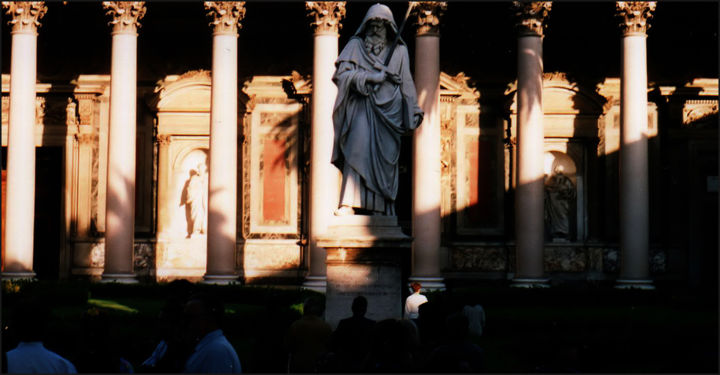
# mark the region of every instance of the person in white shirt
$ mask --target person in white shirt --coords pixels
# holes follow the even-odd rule
[[[412,294],[406,299],[404,313],[404,318],[413,320],[419,318],[419,306],[429,301],[424,295],[420,294],[421,284],[417,282],[411,283],[411,287],[415,293]]]
[[[207,295],[198,294],[190,298],[189,302],[185,306],[185,314],[188,320],[188,329],[198,341],[193,352],[188,359],[183,372],[188,373],[242,373],[240,361],[234,348],[225,337],[220,328],[224,311],[224,307],[218,299]]]
[[[19,303],[14,312],[12,324],[18,333],[19,343],[16,348],[6,353],[6,364],[8,373],[77,373],[75,366],[68,360],[45,348],[42,342],[42,337],[46,330],[46,323],[49,317],[48,307],[35,300],[27,300]]]

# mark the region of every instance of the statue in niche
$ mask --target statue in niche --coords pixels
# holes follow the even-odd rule
[[[576,196],[576,190],[574,185],[570,178],[564,174],[564,168],[560,165],[555,168],[552,175],[546,178],[544,187],[545,195],[545,218],[553,241],[565,242],[570,240],[570,211],[574,200]]]
[[[73,98],[68,98],[67,101],[68,103],[66,107],[66,124],[69,126],[73,125],[77,125],[78,121],[77,120],[77,104],[71,99]]]
[[[187,239],[200,234],[205,234],[206,230],[207,216],[207,191],[208,193],[206,166],[204,163],[200,163],[196,169],[190,169],[189,176],[182,193],[181,204],[186,206],[187,229],[188,234]]]
[[[390,9],[386,5],[376,4],[371,6],[357,31],[344,48],[335,63],[336,69],[332,80],[339,89],[333,111],[334,139],[332,162],[342,173],[342,185],[339,207],[334,214],[338,216],[365,214],[395,216],[395,201],[398,188],[398,165],[401,137],[404,133],[416,129],[422,121],[424,115],[417,103],[417,95],[410,69],[408,53],[405,43],[400,37]]]

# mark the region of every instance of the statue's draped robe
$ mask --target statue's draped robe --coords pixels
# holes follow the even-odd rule
[[[549,221],[550,231],[553,238],[563,238],[567,239],[570,234],[570,220],[572,203],[576,196],[575,187],[572,181],[568,177],[563,174],[558,173],[549,177],[545,185],[545,213],[546,217]]]
[[[190,211],[188,221],[188,234],[191,235],[194,233],[205,233],[206,223],[207,193],[207,185],[206,180],[197,173],[192,175],[188,183],[185,204],[189,206]]]
[[[380,70],[375,67],[382,65],[389,50],[389,45],[377,56],[367,53],[363,39],[356,35],[348,43],[336,61],[336,71],[332,79],[339,88],[333,114],[334,130],[334,147],[331,161],[343,172],[343,180],[340,204],[395,216],[394,205],[398,188],[398,163],[400,151],[401,135],[416,128],[422,120],[422,112],[417,104],[417,95],[410,71],[407,47],[402,44],[398,44],[388,65],[388,72],[396,74],[402,81],[398,84],[387,80],[380,84],[367,82],[367,76]]]

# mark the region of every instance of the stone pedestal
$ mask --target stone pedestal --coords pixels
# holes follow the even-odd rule
[[[354,215],[343,217],[336,217],[331,223],[326,234],[318,238],[318,245],[326,250],[327,284],[325,320],[335,328],[340,320],[352,315],[351,305],[354,298],[360,295],[367,297],[368,307],[366,317],[378,321],[385,319],[402,317],[402,290],[406,273],[409,268],[409,254],[412,238],[402,233],[395,217]]]

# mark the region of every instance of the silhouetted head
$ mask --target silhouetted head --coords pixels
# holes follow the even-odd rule
[[[363,296],[357,296],[353,301],[351,308],[354,316],[358,316],[361,317],[365,315],[367,311],[368,302],[366,298]]]
[[[467,337],[469,330],[469,320],[462,312],[450,314],[446,320],[446,326],[448,338],[455,341],[461,341]]]
[[[217,297],[200,293],[190,297],[184,308],[184,314],[187,321],[188,328],[195,338],[202,338],[208,333],[220,328],[221,326],[224,313],[224,308],[223,304]]]
[[[325,308],[324,301],[317,297],[309,297],[304,301],[303,308],[303,315],[310,315],[320,317],[323,315]]]
[[[414,292],[416,293],[420,291],[422,286],[419,282],[414,282],[410,285],[413,291]]]
[[[13,312],[13,321],[20,341],[28,342],[37,341],[42,341],[47,326],[47,322],[50,316],[50,311],[48,307],[35,298],[29,298],[19,302]]]

